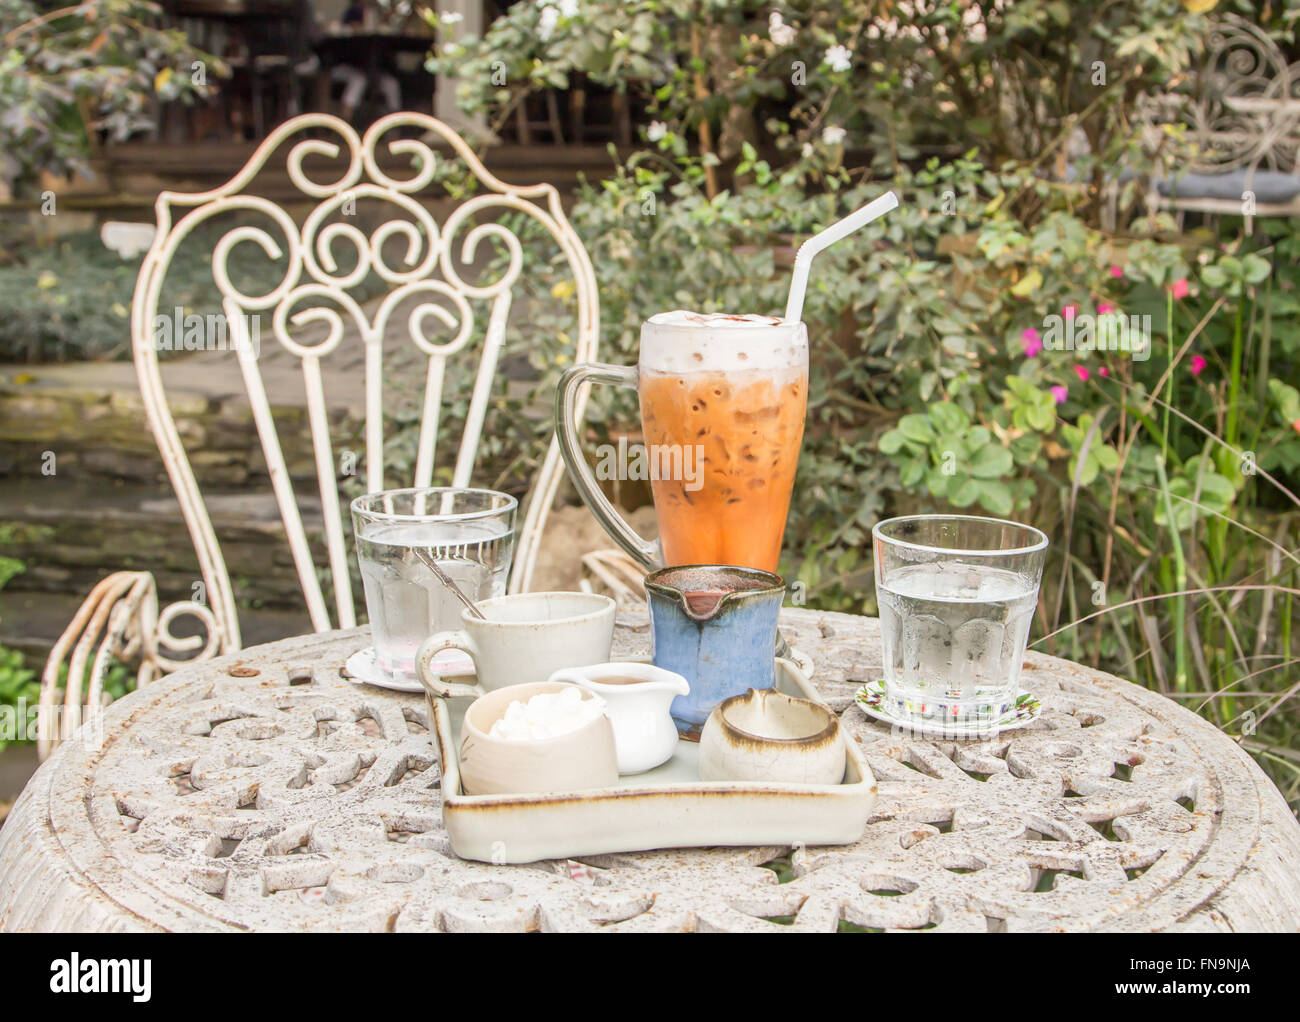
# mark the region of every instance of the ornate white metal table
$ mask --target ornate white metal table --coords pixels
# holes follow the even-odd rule
[[[0,928],[8,930],[841,930],[859,929],[1015,930],[1296,929],[1300,922],[1300,827],[1276,789],[1234,742],[1187,710],[1117,678],[1044,655],[1029,654],[1025,679],[1045,708],[1032,727],[981,742],[936,742],[899,737],[869,720],[851,701],[858,683],[879,673],[878,625],[874,619],[790,609],[782,616],[785,633],[817,662],[816,680],[864,751],[879,780],[880,798],[862,841],[843,847],[666,850],[518,866],[493,866],[459,860],[451,852],[440,820],[439,773],[422,699],[356,685],[341,674],[343,661],[367,641],[364,629],[307,636],[258,647],[176,673],[109,706],[100,748],[67,742],[37,772],[0,831]],[[615,650],[630,654],[649,646],[644,621],[623,621]]]

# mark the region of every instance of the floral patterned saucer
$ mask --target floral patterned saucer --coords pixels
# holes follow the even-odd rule
[[[931,739],[972,739],[987,740],[1003,732],[1023,727],[1041,716],[1042,706],[1039,700],[1028,692],[1020,691],[1002,715],[990,721],[982,721],[976,724],[938,719],[920,720],[896,716],[891,708],[886,704],[883,679],[866,682],[855,694],[856,703],[867,715],[878,721],[917,737]]]
[[[369,646],[353,654],[345,663],[345,671],[348,679],[359,685],[370,685],[395,691],[421,694],[425,691],[418,681],[390,677],[378,664],[375,647]],[[474,674],[474,664],[468,655],[460,651],[450,650],[438,655],[433,659],[442,667],[444,676],[464,676]]]

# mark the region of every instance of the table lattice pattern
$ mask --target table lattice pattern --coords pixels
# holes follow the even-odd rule
[[[1234,742],[1190,712],[1119,679],[1044,655],[1029,654],[1024,681],[1044,702],[1044,716],[1029,728],[977,743],[911,740],[869,720],[851,701],[857,685],[879,673],[879,633],[875,619],[787,609],[782,629],[817,664],[816,681],[866,755],[879,783],[879,799],[863,840],[845,847],[670,850],[496,867],[456,859],[440,819],[438,766],[423,699],[356,685],[342,676],[342,663],[368,639],[364,629],[288,639],[184,670],[110,706],[100,749],[67,742],[37,773],[0,832],[0,926],[5,929],[542,930],[805,930],[1296,929],[1300,921],[1300,827],[1273,786]],[[636,618],[620,621],[615,652],[645,651],[649,627]]]

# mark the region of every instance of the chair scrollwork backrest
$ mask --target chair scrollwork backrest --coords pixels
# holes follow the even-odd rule
[[[1300,111],[1292,101],[1296,94],[1295,67],[1289,65],[1276,43],[1258,26],[1235,15],[1224,14],[1211,25],[1196,74],[1188,78],[1183,89],[1141,97],[1137,109],[1147,129],[1152,150],[1163,136],[1158,126],[1177,122],[1185,126],[1183,161],[1178,169],[1214,174],[1241,168],[1295,170],[1295,129],[1300,119]]]
[[[221,550],[164,393],[154,326],[167,269],[185,237],[221,213],[258,221],[238,224],[219,238],[212,252],[213,275],[307,608],[314,628],[352,627],[356,620],[321,362],[345,342],[363,345],[365,486],[369,492],[385,488],[384,413],[385,332],[403,333],[426,366],[413,477],[395,485],[427,487],[433,478],[448,359],[477,351],[478,365],[454,465],[453,485],[469,484],[511,312],[512,293],[524,271],[524,246],[511,227],[482,217],[524,214],[555,240],[576,292],[578,326],[571,356],[577,361],[594,359],[599,329],[595,271],[551,184],[512,186],[494,177],[453,129],[428,115],[406,112],[383,117],[360,136],[348,123],[326,114],[304,114],[277,127],[230,182],[203,193],[161,192],[156,204],[158,232],[139,273],[132,312],[133,349],[145,407],[197,551],[208,600],[172,605],[166,620],[189,613],[200,618],[223,653],[241,646],[234,594]],[[324,566],[334,598],[331,616],[273,415],[259,359],[261,316],[270,320],[270,339],[300,363],[325,536]],[[513,592],[527,587],[536,558],[536,541],[564,471],[553,443],[538,473],[525,512],[510,586]],[[428,203],[416,197],[436,182],[441,160],[459,159],[480,188],[438,223]],[[301,221],[251,187],[282,149],[287,178],[309,210]],[[284,274],[264,287],[251,287],[230,269],[233,251],[253,244]],[[393,211],[368,231],[350,215],[358,202]],[[387,293],[366,303],[354,296],[359,284],[379,278]],[[380,153],[409,162],[413,173],[400,179],[381,166]],[[329,181],[307,167],[314,158],[330,168]],[[482,279],[483,251],[492,251],[491,280]]]

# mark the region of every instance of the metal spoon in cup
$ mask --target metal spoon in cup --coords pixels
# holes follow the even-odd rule
[[[422,550],[415,549],[414,554],[429,568],[442,584],[454,594],[473,616],[481,620],[486,620],[486,617],[476,605],[447,573],[440,568],[432,557]]]

